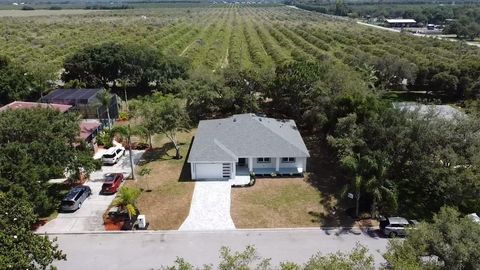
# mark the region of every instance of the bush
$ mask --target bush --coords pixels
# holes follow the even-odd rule
[[[106,148],[112,147],[113,145],[111,134],[107,131],[104,130],[99,133],[96,138],[97,138],[97,141],[98,145],[102,145]]]
[[[125,121],[129,119],[130,117],[128,113],[128,112],[123,111],[119,113],[119,115],[118,119],[121,121]]]

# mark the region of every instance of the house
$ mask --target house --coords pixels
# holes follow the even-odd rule
[[[51,108],[59,111],[63,113],[67,112],[73,106],[69,105],[57,104],[50,103],[52,104],[47,104],[34,102],[14,101],[0,108],[0,112],[9,109],[15,110],[16,109],[30,109],[39,107],[44,108]]]
[[[413,19],[386,19],[385,22],[385,26],[388,27],[400,28],[401,27],[417,27],[417,22]]]
[[[69,105],[49,103],[28,102],[20,101],[15,101],[0,108],[0,112],[8,110],[28,109],[41,108],[49,108],[57,110],[62,113],[65,113],[71,110],[73,106]],[[80,141],[91,144],[95,148],[95,137],[102,128],[102,124],[99,120],[93,119],[82,119],[79,125],[80,129],[80,133],[78,139]]]
[[[466,114],[458,109],[448,105],[421,104],[416,102],[394,102],[393,107],[399,110],[407,111],[412,112],[416,112],[421,115],[430,115],[446,120],[453,120],[461,118],[466,118],[467,116]]]
[[[239,114],[228,118],[200,121],[189,155],[188,162],[191,167],[192,180],[226,180],[233,179],[237,176],[253,173],[257,175],[301,175],[306,171],[307,159],[310,155],[294,121],[269,118],[252,114]]]
[[[97,88],[99,89],[56,89],[40,99],[40,102],[44,103],[63,104],[73,106],[72,110],[79,112],[85,119],[102,119],[103,122],[108,122],[107,110],[99,102],[96,94],[104,89]],[[109,112],[111,120],[117,119],[119,115],[118,95],[113,95],[109,107]]]

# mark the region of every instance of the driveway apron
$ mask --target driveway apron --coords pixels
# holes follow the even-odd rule
[[[221,230],[236,229],[230,214],[231,194],[231,183],[228,181],[196,181],[189,214],[189,215],[179,229],[184,231],[205,230]]]

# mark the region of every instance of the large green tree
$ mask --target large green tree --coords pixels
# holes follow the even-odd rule
[[[4,105],[10,102],[17,100],[22,100],[27,98],[33,94],[34,81],[32,75],[28,73],[25,69],[20,66],[13,63],[6,57],[0,56],[0,105]]]
[[[91,161],[93,157],[85,150],[75,149],[73,146],[79,133],[79,117],[75,114],[68,113],[64,114],[52,109],[34,108],[36,109],[7,110],[0,113],[0,161],[0,190],[5,192],[18,189],[28,191],[29,200],[33,205],[35,212],[40,215],[46,215],[56,207],[55,202],[48,193],[48,179],[63,177],[66,167],[75,172],[75,168],[82,167],[88,172],[96,168],[97,163]]]
[[[56,260],[65,260],[66,256],[59,248],[54,238],[52,242],[47,236],[37,235],[30,230],[37,218],[30,203],[25,199],[26,194],[20,192],[15,194],[11,192],[5,193],[0,190],[0,269],[55,269],[51,264]]]
[[[460,269],[480,269],[480,262],[478,259],[480,256],[480,226],[468,217],[462,217],[458,211],[453,208],[443,207],[437,215],[434,215],[432,223],[421,222],[414,230],[408,230],[408,237],[403,241],[395,240],[391,241],[387,252],[384,256],[392,269],[447,269],[451,270]]]
[[[82,49],[67,57],[64,63],[64,71],[62,75],[62,79],[67,82],[73,80],[78,80],[83,83],[88,87],[112,87],[116,88],[117,83],[128,81],[133,88],[138,92],[144,92],[153,89],[166,81],[176,78],[185,78],[187,74],[188,65],[183,59],[164,56],[161,52],[154,48],[131,45],[127,45],[109,42],[98,45],[89,46]]]
[[[137,115],[141,122],[141,126],[146,129],[150,137],[154,134],[164,134],[171,142],[176,151],[175,158],[179,159],[181,158],[180,151],[180,144],[177,137],[178,133],[184,131],[188,131],[190,128],[190,120],[186,109],[184,100],[173,95],[164,95],[158,92],[150,96],[146,97],[136,105]]]

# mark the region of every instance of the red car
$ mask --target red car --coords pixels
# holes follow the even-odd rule
[[[112,194],[117,192],[120,186],[124,179],[124,177],[122,173],[111,173],[113,174],[108,174],[105,176],[105,180],[102,186],[101,194]]]

